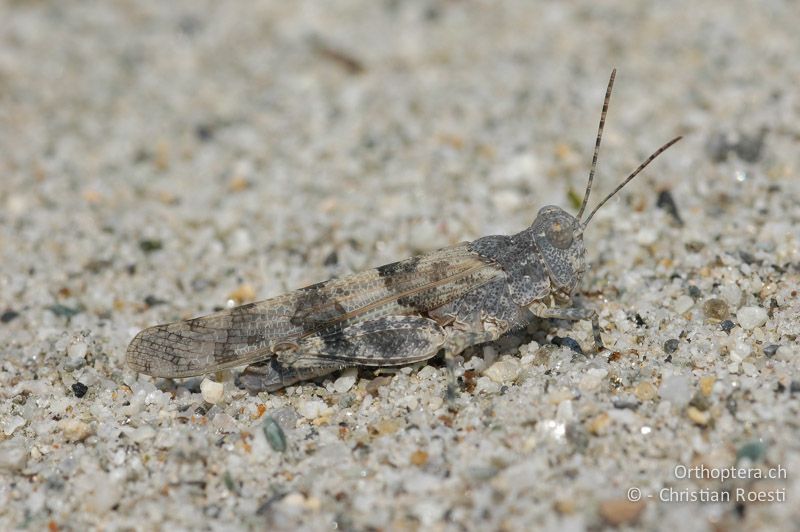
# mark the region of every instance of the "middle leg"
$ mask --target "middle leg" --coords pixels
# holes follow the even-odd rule
[[[601,331],[597,312],[593,309],[573,307],[548,307],[540,303],[535,303],[529,307],[532,313],[536,316],[542,318],[562,319],[574,321],[585,320],[591,321],[593,335],[596,351],[599,352],[603,350],[604,346],[600,335]]]

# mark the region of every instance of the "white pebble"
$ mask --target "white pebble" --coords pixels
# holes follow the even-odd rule
[[[523,153],[510,158],[506,164],[497,166],[497,171],[493,173],[493,177],[492,181],[515,186],[521,183],[529,184],[531,175],[537,175],[541,166],[539,161],[532,153]]]
[[[682,295],[674,302],[673,307],[674,311],[679,314],[683,314],[689,310],[694,306],[694,300],[690,297],[686,295]]]
[[[8,440],[0,444],[0,471],[19,471],[25,467],[28,459],[28,451],[26,445],[21,440]]]
[[[571,400],[565,400],[558,404],[556,415],[556,419],[561,422],[568,423],[573,421],[575,416]]]
[[[659,394],[662,400],[669,401],[672,405],[680,407],[685,406],[692,399],[692,389],[690,379],[684,375],[671,375],[663,380],[659,388]]]
[[[328,408],[327,404],[323,401],[319,399],[311,399],[303,402],[298,409],[298,413],[307,419],[314,419],[321,416]]]
[[[251,253],[253,247],[252,240],[248,231],[243,228],[237,228],[230,236],[228,240],[228,255],[234,257],[243,257]]]
[[[415,504],[412,511],[419,521],[423,529],[434,529],[436,524],[441,522],[447,508],[443,505],[434,497],[423,498],[423,499]]]
[[[287,506],[300,508],[305,504],[305,497],[301,493],[293,492],[286,495],[281,501],[282,504]]]
[[[732,284],[725,284],[719,288],[719,293],[723,300],[725,300],[730,306],[738,307],[741,301],[741,291],[736,285]]]
[[[788,345],[783,345],[778,348],[775,354],[775,359],[777,360],[784,361],[788,362],[793,360],[796,356],[792,348]]]
[[[104,514],[109,511],[119,500],[122,494],[122,486],[118,483],[111,480],[110,475],[101,473],[99,474],[84,475],[81,480],[85,479],[85,483],[90,483],[92,487],[91,493],[85,499],[86,508],[90,511],[100,514]]]
[[[519,363],[515,358],[509,357],[504,357],[504,358],[496,362],[484,371],[484,375],[488,377],[496,383],[500,384],[512,382],[517,379],[520,373],[520,367]]]
[[[3,431],[6,436],[12,435],[15,430],[25,425],[26,421],[23,417],[15,415],[10,417],[2,422]]]
[[[427,380],[437,378],[440,372],[433,366],[427,365],[419,370],[416,375],[419,380]],[[472,358],[477,358],[476,356]]]
[[[512,212],[519,208],[522,202],[522,197],[516,189],[502,189],[492,194],[491,201],[496,209],[501,212]]]
[[[43,509],[47,501],[48,503],[48,496],[43,491],[45,490],[42,490],[31,493],[27,498],[26,505],[26,510],[33,514],[37,513]]]
[[[200,387],[202,396],[205,401],[212,404],[217,404],[222,400],[223,396],[224,384],[205,378],[201,383]]]
[[[156,430],[149,425],[142,425],[129,433],[128,435],[133,442],[139,443],[144,442],[151,439],[156,436]]]
[[[357,376],[357,368],[350,368],[342,372],[341,376],[334,381],[333,386],[334,390],[338,393],[344,393],[351,389],[354,384],[355,384]]]
[[[642,227],[637,234],[637,242],[642,245],[647,246],[654,244],[658,239],[658,233],[655,229],[648,227]]]
[[[436,222],[428,219],[424,219],[415,224],[409,236],[409,245],[412,249],[421,250],[432,250],[447,245],[446,235],[440,230]]]
[[[500,385],[494,382],[490,379],[484,376],[480,376],[476,381],[475,393],[484,393],[490,395],[498,393],[500,390]]]
[[[747,306],[739,309],[736,314],[737,319],[741,327],[746,330],[751,330],[757,327],[763,326],[766,322],[768,318],[767,312],[764,308],[751,306]]]
[[[497,356],[497,352],[495,348],[489,345],[483,347],[483,357],[484,367],[488,367],[492,365],[496,360]]]
[[[92,434],[92,429],[87,423],[73,418],[59,420],[58,426],[65,438],[69,441],[82,441]]]
[[[585,375],[581,379],[579,385],[580,390],[585,393],[595,392],[601,387],[603,380],[608,373],[607,370],[600,368],[592,368],[587,371]]]
[[[443,399],[438,396],[434,396],[429,399],[428,406],[430,411],[435,411],[439,409],[443,404]]]
[[[473,356],[464,362],[463,367],[466,370],[473,370],[480,373],[487,367],[484,359],[478,356]],[[432,366],[426,366],[427,368]]]
[[[414,410],[417,408],[419,401],[415,395],[407,395],[399,400],[399,404],[401,407],[405,407],[410,410]]]
[[[736,340],[730,351],[730,357],[733,362],[741,362],[751,354],[751,346],[742,340]]]
[[[75,359],[83,359],[88,351],[88,346],[82,340],[78,340],[73,343],[67,348],[67,353],[70,358]]]
[[[231,416],[223,412],[221,412],[214,416],[212,422],[212,426],[216,429],[224,433],[232,433],[237,431],[238,429],[235,419]]]

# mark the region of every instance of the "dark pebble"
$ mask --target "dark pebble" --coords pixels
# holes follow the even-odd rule
[[[88,390],[88,386],[80,382],[75,382],[71,387],[72,391],[77,398],[81,398],[84,397]]]
[[[688,289],[688,292],[690,296],[694,299],[698,299],[702,296],[702,292],[701,291],[698,287],[694,285],[690,285]]]
[[[66,483],[61,477],[56,474],[47,477],[45,484],[48,489],[56,491],[60,491],[64,489]]]
[[[733,151],[741,160],[748,162],[756,162],[761,158],[767,132],[767,128],[761,128],[759,131],[751,134],[740,133],[736,139],[725,133],[717,132],[713,134],[707,139],[706,146],[706,152],[711,160],[717,163],[725,161],[728,158],[729,152]]]
[[[1,315],[0,316],[0,322],[4,323],[8,323],[10,322],[19,316],[19,313],[13,310],[9,309],[8,309]]]
[[[187,15],[181,17],[178,22],[177,26],[181,32],[189,36],[195,35],[199,31],[204,28],[200,18],[196,16],[191,15]]]
[[[202,278],[197,278],[191,281],[191,286],[194,291],[202,291],[207,289],[212,286],[213,286],[212,282],[206,279]]]
[[[639,406],[639,402],[635,400],[627,400],[617,399],[612,402],[614,408],[619,409],[625,409],[636,410]]]
[[[731,145],[726,134],[721,132],[715,132],[707,139],[705,148],[708,155],[711,160],[716,163],[722,162],[726,160],[728,156],[728,152],[731,147]]]
[[[710,409],[711,405],[710,401],[701,393],[697,392],[690,401],[689,405],[694,407],[701,411],[706,411]]]
[[[94,259],[87,262],[84,266],[84,268],[91,273],[96,274],[112,266],[113,265],[112,261],[104,259]]]
[[[274,494],[264,501],[259,507],[256,511],[256,515],[259,516],[269,515],[273,511],[272,506],[277,502],[281,501],[285,497],[285,493],[280,492]]]
[[[57,303],[48,307],[49,310],[58,316],[63,317],[70,318],[80,313],[80,309],[68,307],[64,305]]]
[[[211,504],[205,507],[203,510],[204,516],[212,518],[216,518],[220,515],[222,510],[219,506]]]
[[[674,338],[666,341],[663,347],[665,353],[670,354],[675,352],[678,348],[679,344],[679,340]]]
[[[684,247],[688,251],[693,253],[697,253],[701,251],[705,248],[705,243],[698,241],[692,241],[686,243]]]
[[[724,332],[729,333],[735,326],[735,324],[730,320],[726,320],[720,323],[720,327]]]
[[[144,301],[146,305],[150,306],[150,307],[167,303],[167,301],[160,299],[155,296],[151,295],[148,295],[145,299]]]
[[[336,250],[332,250],[325,258],[323,262],[325,266],[333,266],[338,265],[339,261],[338,254]]]
[[[658,194],[657,203],[656,202],[657,207],[664,209],[669,213],[678,225],[683,225],[683,221],[678,211],[677,206],[670,191],[664,190]]]
[[[766,445],[760,441],[757,440],[746,443],[739,447],[736,458],[738,462],[743,459],[748,459],[753,463],[760,461],[764,456],[766,452]]]
[[[572,423],[567,425],[565,432],[566,437],[575,447],[578,452],[583,452],[588,446],[590,442],[590,438],[588,433],[581,423]]]
[[[736,416],[738,409],[738,403],[736,399],[732,394],[726,398],[725,404],[727,409],[732,416]]]
[[[227,489],[234,494],[239,495],[239,487],[234,479],[232,475],[229,471],[226,471],[223,476],[223,481]]]
[[[800,381],[794,380],[790,382],[790,391],[791,393],[795,393],[800,392]]]
[[[756,262],[757,262],[757,260],[754,255],[747,251],[743,250],[739,250],[739,255],[742,261],[746,263],[747,264],[752,264]]]
[[[205,124],[201,124],[195,127],[195,134],[197,138],[201,141],[206,142],[212,140],[214,133],[212,126]]]
[[[554,336],[552,340],[553,344],[560,347],[567,347],[578,354],[582,355],[584,354],[578,342],[573,339],[569,337],[564,337]]]
[[[150,253],[159,250],[163,249],[163,244],[161,240],[153,239],[144,239],[139,242],[139,246],[142,251],[146,253]]]
[[[766,128],[762,128],[761,130],[753,134],[742,134],[738,142],[733,147],[739,158],[747,162],[755,162],[760,159],[763,150],[765,137],[767,132]]]
[[[776,344],[770,344],[772,345],[768,345],[763,348],[764,353],[767,357],[771,357],[775,355],[780,346]]]
[[[286,451],[287,444],[285,435],[279,423],[271,416],[266,416],[263,425],[263,431],[266,438],[271,447],[274,451],[282,453]]]

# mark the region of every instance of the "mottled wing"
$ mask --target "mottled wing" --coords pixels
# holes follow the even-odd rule
[[[245,305],[199,318],[151,327],[140,332],[132,341],[126,354],[130,366],[140,372],[159,377],[186,377],[265,360],[282,349],[291,348],[307,337],[330,329],[341,330],[357,323],[385,316],[415,315],[436,309],[505,274],[490,261],[470,250],[467,243],[314,285],[264,301]]]

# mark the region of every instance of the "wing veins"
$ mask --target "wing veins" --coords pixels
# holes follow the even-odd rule
[[[470,275],[488,266],[488,264],[480,264],[454,275],[411,289],[388,296],[362,307],[322,323],[300,335],[298,335],[294,338],[302,339],[312,335],[338,322],[350,319],[364,313],[401,298],[415,295],[425,290],[437,287]],[[485,281],[475,286],[476,288],[489,281]]]

